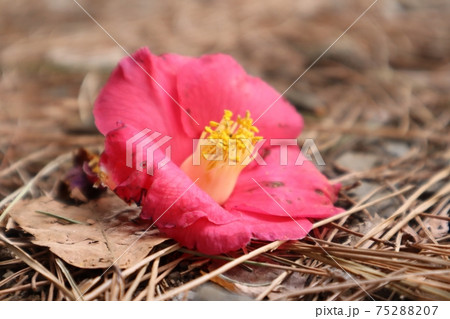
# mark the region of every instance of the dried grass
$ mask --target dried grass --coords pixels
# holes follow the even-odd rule
[[[450,300],[450,237],[448,230],[450,204],[449,63],[450,50],[448,38],[450,6],[444,1],[430,1],[425,4],[396,1],[376,6],[288,92],[287,97],[300,109],[306,120],[306,130],[300,138],[314,138],[327,164],[323,171],[333,180],[344,184],[338,204],[346,209],[342,214],[316,223],[310,237],[298,242],[251,243],[248,254],[241,252],[232,256],[207,256],[186,250],[171,242],[160,244],[141,262],[127,269],[90,270],[76,268],[66,264],[46,249],[32,244],[7,213],[23,198],[49,193],[70,165],[71,153],[78,147],[102,148],[103,138],[95,133],[78,101],[78,90],[88,71],[104,75],[104,64],[85,63],[66,50],[67,44],[87,54],[94,42],[106,61],[116,48],[88,19],[82,20],[67,8],[51,16],[41,8],[31,8],[29,3],[19,1],[16,10],[35,10],[35,16],[48,23],[21,42],[35,22],[11,18],[18,14],[13,9],[1,10],[8,35],[0,48],[2,68],[0,116],[0,300],[139,300],[196,299],[197,287],[239,265],[279,271],[273,280],[255,295],[257,300]],[[103,10],[102,3],[88,7],[128,49],[150,43],[156,52],[170,51],[196,55],[212,51],[228,52],[237,57],[245,68],[262,77],[282,91],[371,3],[342,2],[341,12],[329,1],[306,2],[294,10],[291,3],[266,0],[253,5],[236,1],[214,2],[207,8],[196,2],[179,7],[174,1],[152,8],[151,19],[142,17],[132,6],[113,2]],[[357,162],[359,153],[370,155],[375,163],[356,170],[342,160],[345,154]],[[61,30],[48,38],[48,30],[67,18],[72,19],[80,32]],[[287,284],[294,274],[305,281],[303,287],[292,287]],[[207,268],[218,258],[223,264],[213,269]],[[54,52],[58,48],[66,52],[62,59]],[[151,23],[147,21],[163,21],[171,23]],[[93,89],[84,84],[83,90]],[[9,5],[0,3],[0,9]],[[116,19],[119,11],[122,19]],[[83,121],[78,115],[82,111]]]

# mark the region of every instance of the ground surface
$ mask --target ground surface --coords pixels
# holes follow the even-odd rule
[[[101,270],[86,270],[65,264],[45,248],[30,243],[29,238],[6,214],[2,214],[0,248],[0,300],[44,299],[49,300],[78,298],[85,291],[84,299],[150,299],[154,298],[223,299],[241,298],[318,300],[417,299],[450,299],[448,212],[450,208],[449,169],[450,165],[450,5],[448,1],[392,1],[379,0],[285,95],[303,114],[306,124],[300,140],[313,137],[327,165],[323,169],[328,178],[344,184],[339,203],[349,214],[311,232],[317,242],[288,243],[272,253],[266,243],[252,243],[250,250],[259,256],[253,262],[225,274],[226,263],[211,256],[196,256],[179,248],[169,241],[155,247],[142,264],[123,270],[112,268],[103,276]],[[146,45],[156,53],[172,52],[195,56],[215,52],[229,53],[250,73],[260,77],[283,93],[370,5],[372,1],[277,1],[79,1],[81,5],[115,38],[114,42],[73,0],[13,1],[0,0],[0,212],[29,198],[53,193],[55,184],[69,168],[71,153],[81,147],[100,150],[104,139],[94,128],[91,110],[96,93],[124,53],[115,41],[129,52]],[[215,286],[202,285],[209,279],[244,298],[226,293]],[[228,258],[253,258],[240,252]],[[16,249],[23,249],[31,259]]]

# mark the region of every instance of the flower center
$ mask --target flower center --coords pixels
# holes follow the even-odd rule
[[[220,204],[223,204],[231,195],[240,173],[254,158],[253,153],[256,143],[263,138],[254,134],[259,132],[257,127],[253,126],[253,120],[250,116],[250,112],[247,111],[245,117],[238,116],[236,120],[232,120],[233,113],[229,110],[225,110],[224,115],[220,122],[210,121],[209,125],[204,129],[192,155],[185,160],[180,168],[193,180],[198,179],[197,185],[201,188]]]

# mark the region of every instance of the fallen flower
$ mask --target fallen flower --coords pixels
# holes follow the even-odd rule
[[[297,138],[302,128],[303,120],[291,105],[262,80],[248,75],[231,57],[221,54],[207,55],[197,59],[171,54],[153,56],[148,49],[142,48],[131,57],[124,58],[112,74],[96,101],[94,112],[97,127],[106,136],[105,149],[100,160],[100,176],[103,182],[125,201],[137,203],[142,206],[141,218],[152,219],[160,230],[186,247],[210,254],[222,253],[243,248],[252,238],[263,240],[302,239],[311,229],[311,219],[327,218],[341,211],[333,205],[340,187],[331,185],[312,163],[304,159],[297,145],[284,148],[270,144],[268,140]],[[168,138],[163,147],[141,132],[146,129]],[[255,160],[255,153],[259,154],[265,165],[261,165]],[[168,149],[173,150],[169,161],[167,156]],[[262,115],[255,124],[252,117]],[[275,101],[274,105],[267,111],[268,106]],[[285,162],[279,163],[283,155]]]
[[[93,154],[82,148],[80,148],[74,156],[73,162],[73,166],[59,183],[57,191],[57,197],[66,201],[75,203],[88,202],[89,199],[93,199],[98,197],[106,191],[106,188],[100,185],[94,187],[98,182],[98,178],[95,172],[91,170],[90,166],[93,166],[98,160],[98,156]]]

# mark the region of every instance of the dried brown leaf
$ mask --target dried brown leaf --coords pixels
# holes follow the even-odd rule
[[[445,236],[449,233],[449,222],[447,219],[433,218],[428,218],[424,219],[424,224],[428,229],[433,237],[436,238],[441,238]],[[448,216],[449,208],[450,210],[450,205],[448,205],[448,206],[444,208],[439,216]]]
[[[34,236],[32,242],[38,245],[49,247],[51,251],[70,264],[82,268],[105,268],[110,266],[115,262],[120,268],[126,268],[140,261],[149,253],[152,248],[167,239],[158,233],[152,232],[141,234],[152,224],[148,222],[134,221],[140,212],[129,207],[113,194],[108,194],[107,196],[80,206],[71,206],[47,197],[42,197],[18,203],[10,213],[11,217],[18,223],[20,227]],[[42,211],[80,222],[80,224],[69,223],[61,219],[38,213],[35,211]]]
[[[239,267],[235,267],[211,280],[215,283],[232,292],[248,296],[248,297],[255,298],[267,290],[267,289],[279,276],[285,272],[284,270],[267,268],[262,266],[251,265],[250,269]],[[275,298],[278,294],[304,288],[305,280],[301,273],[293,273],[280,283],[275,286],[269,293],[269,299]],[[216,268],[224,264],[224,261],[215,260],[210,266],[211,270]]]

